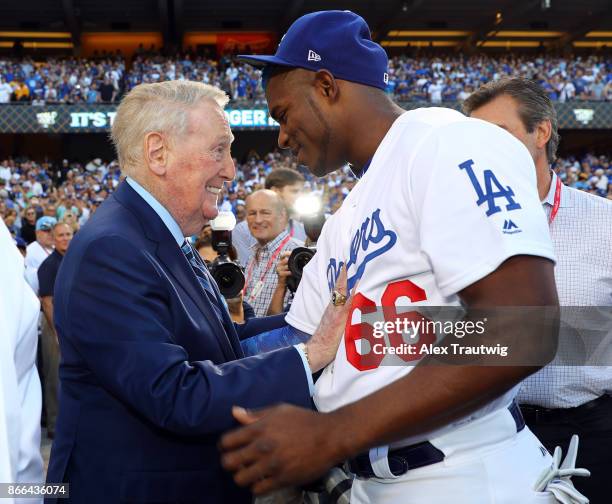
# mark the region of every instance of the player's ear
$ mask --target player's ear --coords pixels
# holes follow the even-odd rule
[[[335,100],[337,97],[339,90],[337,81],[329,71],[323,69],[316,72],[314,79],[314,84],[316,91],[325,97]]]
[[[538,148],[544,148],[550,139],[552,134],[552,125],[550,120],[542,120],[536,127],[536,143]]]

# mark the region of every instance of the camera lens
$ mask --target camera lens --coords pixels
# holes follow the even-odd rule
[[[232,262],[228,261],[228,262],[213,264],[211,271],[213,277],[217,284],[222,295],[226,298],[233,298],[239,295],[244,287],[245,281],[244,274],[239,266]]]
[[[293,250],[291,254],[288,262],[288,266],[291,272],[294,277],[299,280],[301,278],[304,268],[315,254],[315,250],[310,248],[304,247],[298,247]]]

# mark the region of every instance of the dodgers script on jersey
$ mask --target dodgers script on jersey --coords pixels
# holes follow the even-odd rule
[[[536,189],[535,167],[528,151],[519,141],[498,127],[445,108],[426,108],[403,113],[395,122],[379,146],[367,171],[344,201],[343,205],[326,223],[317,245],[317,253],[305,269],[296,297],[286,319],[290,325],[312,334],[317,327],[342,264],[346,264],[350,288],[357,284],[349,323],[338,349],[335,361],[326,368],[316,384],[315,403],[320,411],[329,411],[355,401],[406,375],[415,367],[408,365],[384,365],[389,355],[373,355],[372,340],[368,346],[361,341],[361,312],[365,307],[386,306],[385,319],[419,305],[446,306],[459,305],[458,292],[494,271],[508,258],[521,254],[540,256],[555,261],[546,220]],[[508,405],[516,392],[516,388],[475,413],[472,419]],[[403,441],[415,442],[428,436]],[[388,340],[393,334],[381,336]]]

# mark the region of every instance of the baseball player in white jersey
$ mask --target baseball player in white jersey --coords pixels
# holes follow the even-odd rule
[[[376,349],[402,346],[394,330],[377,339],[361,315],[383,305],[385,320],[401,318],[401,306],[489,306],[555,306],[557,302],[553,273],[554,256],[546,221],[536,190],[533,161],[524,146],[509,134],[485,122],[467,118],[458,112],[436,108],[403,112],[382,93],[386,83],[386,54],[371,41],[365,20],[347,11],[328,11],[306,15],[296,21],[284,37],[275,56],[247,58],[270,65],[264,72],[270,112],[280,122],[279,146],[292,148],[301,163],[320,176],[348,161],[361,168],[360,179],[337,212],[325,224],[315,256],[306,268],[286,322],[300,330],[311,334],[318,325],[330,292],[339,303],[346,301],[331,291],[342,266],[348,270],[348,287],[353,290],[350,314],[335,360],[318,379],[313,399],[321,414],[282,405],[262,412],[235,411],[237,419],[248,426],[223,436],[223,465],[235,473],[235,481],[259,494],[284,486],[309,481],[336,463],[347,460],[347,467],[356,475],[351,494],[351,503],[552,503],[557,501],[547,484],[561,473],[554,469],[537,481],[554,461],[526,426],[514,401],[517,383],[534,370],[515,367],[429,367],[424,365],[386,365],[390,354]],[[572,463],[567,460],[564,484],[571,496]],[[420,333],[418,344],[437,342],[435,334]],[[422,355],[404,355],[405,364],[428,360]],[[529,326],[519,329],[529,338]]]

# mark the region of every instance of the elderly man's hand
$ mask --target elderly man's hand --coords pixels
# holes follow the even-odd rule
[[[348,297],[347,292],[347,277],[346,268],[343,266],[337,279],[334,291],[344,298],[344,304],[329,302],[324,312],[318,327],[313,335],[306,344],[307,353],[310,366],[313,373],[318,371],[331,362],[335,357],[339,343],[342,338],[346,324],[350,311],[351,301]],[[355,292],[356,285],[352,291]]]
[[[249,487],[255,495],[265,494],[276,489],[308,483],[318,478],[334,465],[345,458],[340,443],[334,441],[335,433],[339,431],[338,423],[334,421],[334,414],[324,414],[284,404],[279,406],[256,411],[247,411],[242,408],[234,408],[233,413],[236,419],[246,426],[225,434],[221,439],[220,446],[223,467],[234,474],[234,480],[240,486]]]

